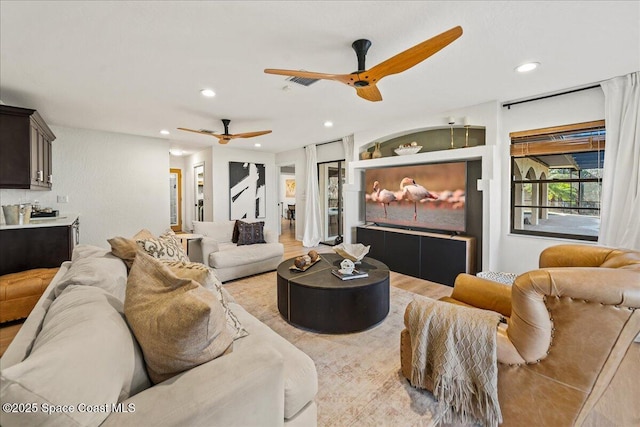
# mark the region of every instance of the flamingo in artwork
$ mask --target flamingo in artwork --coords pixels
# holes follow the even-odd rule
[[[383,206],[384,210],[384,217],[387,218],[387,210],[386,206],[392,202],[397,200],[396,194],[393,192],[386,189],[381,189],[378,181],[375,181],[373,185],[374,195],[375,193],[375,198],[372,197],[372,200],[378,202]]]
[[[404,198],[413,202],[414,204],[414,221],[417,220],[417,203],[422,202],[429,199],[437,199],[437,197],[431,193],[424,187],[416,183],[414,179],[407,177],[401,180],[400,188]]]

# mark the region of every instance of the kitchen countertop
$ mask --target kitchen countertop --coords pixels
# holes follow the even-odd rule
[[[28,224],[10,225],[6,225],[4,224],[0,225],[0,230],[33,228],[46,227],[67,226],[71,226],[78,218],[80,214],[74,213],[63,213],[56,217],[34,218],[30,218],[30,222]]]

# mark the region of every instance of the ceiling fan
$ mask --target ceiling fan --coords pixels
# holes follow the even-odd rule
[[[271,133],[273,131],[269,130],[251,132],[235,134],[229,134],[228,127],[230,120],[228,119],[221,119],[224,126],[224,134],[217,134],[211,131],[205,130],[196,130],[185,128],[177,128],[180,130],[186,131],[212,136],[218,138],[220,144],[227,144],[231,140],[237,138],[249,138],[263,135]]]
[[[376,85],[383,77],[402,72],[416,65],[431,56],[451,43],[461,36],[463,31],[459,25],[434,37],[416,45],[388,59],[368,70],[365,69],[365,62],[366,54],[371,44],[370,40],[362,39],[357,40],[351,44],[356,53],[358,61],[358,70],[350,74],[330,74],[304,71],[273,69],[265,69],[264,73],[315,79],[333,80],[346,84],[355,88],[358,96],[370,101],[381,101],[382,97]]]

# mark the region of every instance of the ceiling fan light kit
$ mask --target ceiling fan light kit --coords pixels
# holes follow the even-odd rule
[[[463,31],[459,25],[434,37],[416,45],[398,54],[367,70],[365,65],[366,55],[371,45],[371,41],[364,39],[359,39],[353,42],[352,47],[357,55],[358,70],[349,74],[331,74],[303,71],[275,69],[265,69],[264,72],[268,74],[283,75],[295,78],[317,80],[321,79],[337,81],[355,88],[357,95],[364,99],[375,102],[383,100],[376,84],[386,76],[402,72],[418,64],[439,51],[460,37]]]

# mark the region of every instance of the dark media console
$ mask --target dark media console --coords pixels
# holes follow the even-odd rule
[[[415,277],[447,285],[453,286],[456,276],[460,273],[476,274],[476,238],[451,234],[443,234],[369,225],[356,227],[357,243],[371,246],[368,256],[384,263],[393,271]]]

